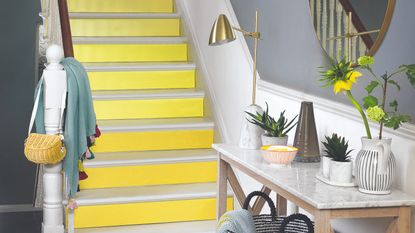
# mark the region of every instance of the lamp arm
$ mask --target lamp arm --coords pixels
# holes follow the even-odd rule
[[[250,32],[239,28],[233,27],[232,27],[233,29],[242,33],[243,33],[244,36],[248,36],[258,39],[260,38],[260,33],[258,32]]]

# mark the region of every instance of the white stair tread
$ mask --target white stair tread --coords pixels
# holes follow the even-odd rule
[[[211,119],[202,117],[198,117],[194,118],[172,118],[154,119],[150,119],[112,120],[104,120],[98,121],[99,128],[104,132],[112,131],[114,132],[119,131],[123,132],[130,131],[136,132],[137,131],[168,130],[174,130],[197,129],[210,129],[214,127],[214,123]]]
[[[191,62],[160,62],[156,63],[146,62],[136,62],[132,63],[82,63],[87,71],[152,71],[157,70],[155,71],[166,70],[194,70],[196,67],[195,63]]]
[[[180,44],[187,43],[187,37],[182,37],[176,36],[178,37],[73,37],[73,43],[76,44]]]
[[[112,188],[92,189],[82,190],[76,194],[77,205],[81,206],[115,204],[138,203],[143,202],[154,202],[165,201],[184,200],[195,199],[216,198],[216,183],[197,183],[193,184],[178,184],[168,185],[146,186],[140,186],[124,187]],[[229,191],[228,196],[233,194]]]
[[[98,91],[92,91],[92,98],[95,100],[115,100],[138,99],[171,99],[180,98],[178,99],[185,98],[204,98],[205,94],[203,90],[191,88],[192,89],[170,89],[162,90],[164,89],[150,90],[120,90]]]
[[[180,18],[180,14],[176,13],[94,13],[96,12],[91,13],[87,12],[89,13],[69,13],[69,17],[71,18],[78,19],[90,18],[95,19],[100,19],[113,18],[117,19],[132,18],[156,19],[173,18]]]
[[[155,151],[147,151],[125,152],[119,152],[97,153],[95,155],[95,159],[91,160],[84,160],[84,166],[88,168],[93,167],[101,167],[124,166],[136,166],[150,164],[159,164],[187,162],[198,162],[215,161],[217,158],[216,152],[211,149],[196,149],[192,150],[177,150]]]
[[[154,224],[142,225],[128,226],[110,227],[94,228],[76,229],[74,233],[215,233],[216,223],[215,219],[210,221],[200,221],[184,222],[172,223]]]

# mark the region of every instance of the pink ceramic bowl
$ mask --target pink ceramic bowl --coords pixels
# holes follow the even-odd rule
[[[294,159],[298,151],[298,149],[294,147],[288,146],[272,145],[262,146],[261,149],[263,158],[268,162],[274,164],[280,164],[287,165],[291,163]]]

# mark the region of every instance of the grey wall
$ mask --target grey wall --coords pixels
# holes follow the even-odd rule
[[[8,1],[2,0],[0,10],[0,26],[1,30],[0,43],[0,145],[0,205],[21,204],[32,203],[33,190],[35,173],[35,166],[26,161],[23,152],[23,142],[27,135],[27,129],[33,102],[33,94],[35,79],[35,66],[36,24],[39,20],[37,15],[40,11],[40,0],[10,0]]]
[[[308,0],[231,0],[235,12],[242,27],[248,30],[253,30],[255,10],[258,9],[260,13],[260,29],[263,40],[259,43],[258,62],[258,67],[261,78],[267,81],[315,95],[349,104],[345,97],[341,94],[335,96],[331,90],[320,87],[318,71],[317,67],[326,66],[328,59],[315,34],[310,15]],[[376,73],[381,73],[395,69],[398,65],[415,63],[415,47],[413,43],[415,39],[415,16],[413,12],[415,5],[415,0],[396,0],[396,6],[392,22],[386,37],[381,47],[375,56],[376,62],[374,69]],[[415,119],[415,92],[410,86],[408,80],[402,80],[402,89],[398,97],[393,91],[391,96],[399,100],[401,112],[411,114]],[[359,84],[353,91],[359,100],[365,93],[364,88],[369,76],[365,76],[359,80]],[[250,39],[246,40],[252,51],[252,43]]]

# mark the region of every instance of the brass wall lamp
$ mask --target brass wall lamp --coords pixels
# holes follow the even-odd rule
[[[255,105],[256,93],[256,84],[257,62],[257,55],[258,41],[260,38],[260,33],[258,30],[258,11],[256,11],[255,28],[255,32],[250,32],[236,27],[232,27],[228,19],[225,14],[220,14],[214,23],[210,34],[209,43],[210,46],[214,46],[221,45],[234,41],[236,38],[234,31],[239,31],[245,36],[253,38],[255,42],[254,49],[254,56],[253,79],[253,85],[252,100],[252,104]]]
[[[261,140],[261,136],[264,132],[262,129],[255,125],[250,123],[247,119],[251,117],[245,113],[248,112],[254,114],[259,113],[263,113],[262,108],[256,104],[256,90],[257,68],[257,56],[258,42],[260,38],[260,33],[258,30],[258,11],[256,11],[255,26],[255,31],[251,32],[238,28],[232,27],[227,17],[223,14],[219,15],[214,23],[210,34],[209,43],[210,46],[222,45],[234,41],[236,38],[234,31],[239,31],[245,36],[253,38],[255,43],[254,46],[253,78],[252,95],[252,104],[246,108],[244,112],[245,112],[242,124],[239,145],[241,148],[250,149],[259,149],[262,144]]]

